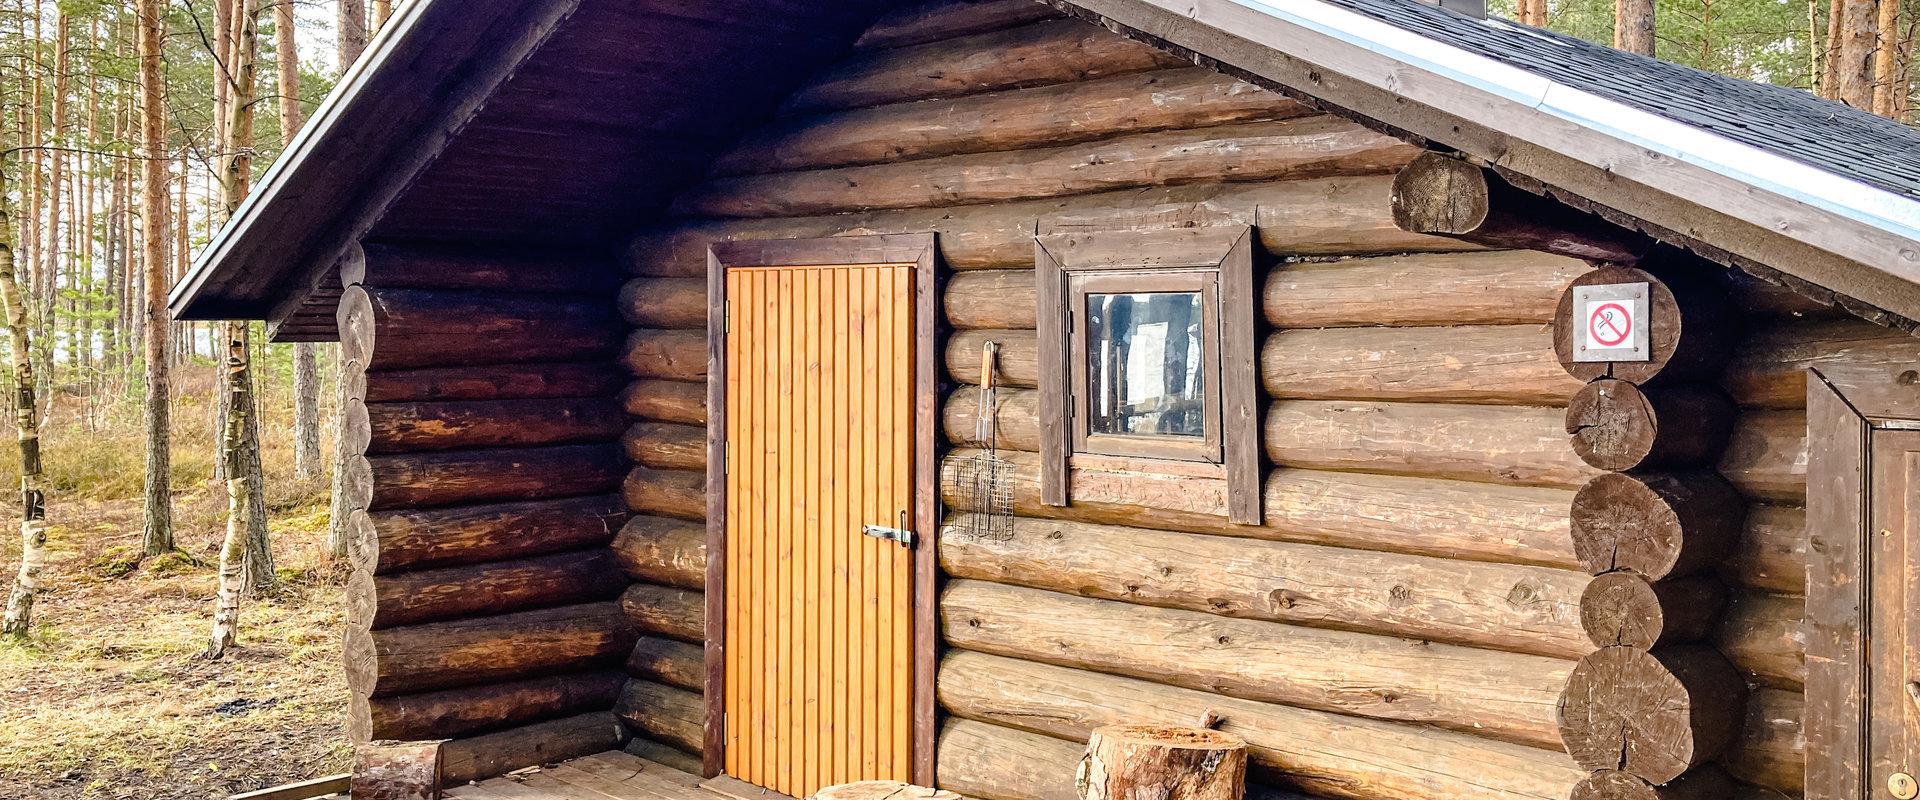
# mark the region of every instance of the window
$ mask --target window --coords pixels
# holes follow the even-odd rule
[[[1165,472],[1151,460],[1205,463],[1225,482],[1230,519],[1249,524],[1259,522],[1259,461],[1255,385],[1251,230],[1243,226],[1071,234],[1037,237],[1041,353],[1042,500],[1061,506],[1070,502],[1069,475],[1076,459],[1099,457],[1147,460],[1120,463],[1120,468]],[[1110,458],[1101,467],[1116,468]]]

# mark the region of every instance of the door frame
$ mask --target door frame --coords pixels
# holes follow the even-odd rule
[[[1861,734],[1872,710],[1865,697],[1867,670],[1872,667],[1868,639],[1870,620],[1861,614],[1871,587],[1867,577],[1871,517],[1872,439],[1876,430],[1920,428],[1920,371],[1903,365],[1831,363],[1807,370],[1808,465],[1807,488],[1808,567],[1806,605],[1807,663],[1804,722],[1807,758],[1804,786],[1806,800],[1852,800],[1881,796],[1882,787],[1872,786]]]
[[[708,258],[706,544],[705,619],[702,760],[703,777],[713,778],[723,774],[725,738],[726,545],[727,349],[727,270],[742,267],[914,264],[914,464],[913,469],[915,546],[913,559],[911,776],[917,785],[935,785],[935,676],[937,652],[937,558],[940,499],[938,495],[939,353],[939,273],[934,233],[844,236],[827,238],[718,242],[710,245]]]

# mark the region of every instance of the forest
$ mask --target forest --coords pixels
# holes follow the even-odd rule
[[[261,325],[169,322],[166,294],[396,9],[390,0],[18,0],[0,11],[0,225],[0,310],[4,311],[11,447],[0,448],[0,477],[14,487],[0,512],[19,535],[0,538],[0,576],[9,588],[0,646],[0,797],[214,797],[341,770],[348,759],[339,650],[345,547],[333,526],[336,357],[333,345],[273,344]],[[1797,88],[1912,124],[1920,1],[1888,0],[1494,0],[1495,15],[1722,74]]]

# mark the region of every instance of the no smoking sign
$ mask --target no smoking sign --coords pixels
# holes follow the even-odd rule
[[[1649,283],[1634,283],[1582,286],[1574,288],[1573,319],[1568,321],[1574,333],[1574,362],[1650,361],[1651,355],[1648,345]]]

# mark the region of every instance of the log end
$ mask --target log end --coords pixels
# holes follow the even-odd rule
[[[1474,232],[1486,221],[1491,205],[1488,183],[1482,169],[1466,162],[1437,153],[1427,153],[1418,157],[1396,175],[1392,193],[1392,215],[1397,226],[1406,231],[1439,235],[1461,235]]]
[[[1720,755],[1742,730],[1747,690],[1744,680],[1726,658],[1708,647],[1684,646],[1651,652],[1629,647],[1607,647],[1583,657],[1570,676],[1558,708],[1560,731],[1567,750],[1577,765],[1590,770],[1622,770],[1659,786]]]

